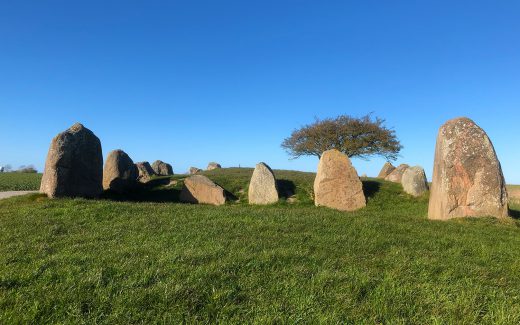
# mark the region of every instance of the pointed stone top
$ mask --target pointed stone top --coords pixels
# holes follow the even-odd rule
[[[73,132],[78,132],[82,130],[82,129],[86,129],[81,123],[77,122],[68,129]]]

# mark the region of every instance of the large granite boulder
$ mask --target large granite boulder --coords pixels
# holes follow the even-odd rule
[[[224,189],[216,184],[205,176],[201,175],[194,175],[189,177],[184,180],[184,184],[180,194],[180,201],[188,203],[199,203],[217,205],[221,205],[226,202],[226,198]]]
[[[459,118],[448,121],[441,127],[438,134],[435,152],[434,168],[428,214],[430,219],[447,219],[461,217],[469,217],[492,216],[501,218],[508,216],[508,199],[505,182],[500,164],[491,141],[485,132],[471,120],[467,118]]]
[[[152,165],[152,168],[156,175],[162,176],[166,176],[173,175],[173,169],[171,165],[160,160],[156,160]]]
[[[254,170],[249,186],[248,195],[248,199],[250,204],[269,204],[276,203],[279,198],[275,177],[273,172],[269,166],[262,162],[257,164]]]
[[[333,149],[324,152],[321,157],[318,167],[318,169],[314,184],[315,206],[324,206],[345,211],[352,211],[366,206],[366,199],[364,195],[362,183],[358,175],[349,158],[337,150]]]
[[[202,172],[202,169],[200,169],[196,167],[190,167],[189,172],[190,175],[192,175]]]
[[[385,179],[391,173],[396,169],[390,162],[386,162],[378,175],[378,177],[376,178]]]
[[[222,168],[221,165],[215,162],[210,162],[208,165],[206,170],[211,170],[218,169]]]
[[[401,164],[390,173],[385,179],[385,180],[398,183],[401,183],[403,174],[409,167],[409,165],[405,164]]]
[[[59,197],[77,197],[94,198],[99,196],[102,192],[103,159],[101,145],[99,138],[91,131],[79,123],[75,123],[72,127],[53,138],[51,142],[46,161],[40,188],[40,192],[47,194],[50,198]]]
[[[154,176],[155,176],[155,173],[149,162],[139,162],[135,164],[135,165],[138,171],[138,181],[144,183],[148,181]]]
[[[129,156],[123,150],[113,150],[108,154],[103,171],[103,188],[106,190],[110,190],[119,193],[123,193],[135,189],[139,172],[138,169]]]
[[[413,196],[417,197],[422,195],[428,191],[428,185],[426,176],[425,172],[423,168],[419,166],[414,166],[416,167],[411,167],[407,168],[403,174],[401,183],[405,192]]]

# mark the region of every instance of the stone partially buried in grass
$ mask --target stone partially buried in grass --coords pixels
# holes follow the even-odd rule
[[[184,180],[184,184],[180,194],[180,198],[181,202],[192,203],[198,203],[216,205],[221,205],[225,204],[226,200],[225,192],[223,188],[216,184],[205,176],[201,175],[195,175],[189,177]]]
[[[138,171],[138,181],[144,183],[150,180],[153,175],[154,177],[155,173],[149,162],[139,162],[135,164]]]
[[[508,216],[508,200],[505,182],[500,163],[498,159],[491,141],[485,132],[471,120],[467,118],[459,118],[448,121],[441,127],[438,134],[435,152],[434,168],[430,198],[428,215],[430,219],[448,219],[462,217],[470,217],[491,216],[503,218]]]
[[[366,206],[366,199],[364,195],[362,182],[361,182],[355,169],[352,165],[350,159],[344,154],[334,149],[323,152],[320,160],[317,173],[314,184],[315,206],[324,206],[344,211],[353,211],[362,208]]]
[[[103,171],[103,188],[106,190],[110,190],[119,193],[123,193],[135,189],[137,184],[138,170],[130,157],[122,150],[113,150],[108,154]]]
[[[401,183],[403,174],[409,167],[409,165],[405,164],[401,164],[390,173],[385,179],[385,180],[397,183]]]
[[[51,142],[40,187],[40,192],[47,194],[50,198],[59,197],[77,197],[94,198],[99,196],[103,190],[102,184],[103,172],[103,159],[101,145],[99,138],[91,131],[79,123],[75,123],[72,127],[53,138]]]
[[[163,176],[169,176],[174,174],[173,171],[173,169],[171,165],[160,160],[156,160],[152,165],[152,169],[153,169],[156,175]]]
[[[405,192],[413,196],[417,197],[423,194],[428,191],[428,185],[426,176],[425,172],[423,168],[419,166],[414,166],[416,167],[411,167],[405,170],[402,177],[402,185]]]
[[[210,171],[211,170],[218,169],[222,168],[220,164],[215,162],[210,162],[208,165],[206,170]]]
[[[378,175],[378,177],[376,178],[384,179],[392,172],[396,169],[390,162],[386,162]]]
[[[248,200],[250,204],[272,204],[278,201],[279,196],[277,188],[276,181],[274,174],[270,167],[262,162],[257,164],[255,168],[249,185],[248,196]]]

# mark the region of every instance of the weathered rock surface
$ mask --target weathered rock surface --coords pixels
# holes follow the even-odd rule
[[[426,176],[425,172],[423,168],[419,166],[410,167],[403,172],[402,181],[402,185],[405,192],[413,196],[417,197],[423,194],[428,191],[428,185]]]
[[[215,162],[210,162],[207,167],[208,172],[210,170],[212,170],[222,168],[221,165]]]
[[[250,204],[269,204],[276,203],[279,198],[279,194],[277,189],[276,180],[273,172],[270,167],[266,164],[262,162],[257,164],[254,171],[249,185],[248,196],[248,200]]]
[[[94,198],[99,196],[102,192],[103,159],[101,145],[99,138],[95,136],[93,132],[86,128],[81,123],[76,123],[72,127],[53,138],[51,142],[40,187],[40,192],[47,194],[50,198],[59,197],[77,197]]]
[[[135,165],[138,171],[138,181],[144,183],[150,180],[155,174],[155,173],[149,162],[139,162],[135,164]]]
[[[435,152],[434,168],[428,214],[430,219],[447,219],[461,217],[469,217],[492,216],[501,218],[508,216],[508,199],[505,182],[500,164],[491,141],[485,132],[471,120],[467,118],[458,118],[449,121],[441,127],[438,134]]]
[[[182,202],[193,203],[199,203],[217,205],[221,205],[225,203],[226,199],[225,192],[223,188],[217,185],[207,177],[202,175],[194,175],[189,177],[184,180],[184,185],[181,191],[180,195],[180,199]]]
[[[314,184],[315,206],[324,206],[345,211],[352,211],[366,206],[366,199],[364,195],[362,182],[361,182],[355,169],[352,165],[350,159],[342,153],[334,149],[323,152],[318,167],[318,169]]]
[[[192,175],[196,174],[203,171],[201,170],[203,169],[200,169],[196,167],[190,167],[189,172],[190,175]]]
[[[401,164],[390,173],[385,179],[385,180],[398,183],[401,183],[403,174],[409,167],[409,165],[405,164]]]
[[[378,177],[376,178],[384,179],[391,173],[396,169],[390,162],[386,162],[378,175]]]
[[[173,169],[171,165],[160,160],[156,160],[152,165],[152,168],[156,175],[162,176],[166,176],[173,175]]]
[[[138,169],[129,156],[123,150],[113,150],[108,154],[103,171],[103,188],[106,190],[110,190],[119,193],[123,193],[136,188],[137,183],[138,173]]]

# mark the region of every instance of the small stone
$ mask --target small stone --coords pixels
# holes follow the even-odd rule
[[[171,165],[160,160],[156,160],[152,165],[152,168],[154,171],[156,175],[163,176],[169,176],[174,174],[173,171],[173,169]]]
[[[417,197],[422,195],[428,191],[428,185],[426,176],[425,172],[423,168],[419,166],[414,166],[416,167],[411,167],[405,170],[402,177],[402,185],[405,192],[413,196]]]
[[[188,203],[199,203],[217,205],[221,205],[225,203],[226,199],[225,192],[223,188],[217,185],[207,177],[202,175],[194,175],[189,177],[184,180],[184,184],[180,196],[180,201]]]
[[[390,162],[386,162],[380,172],[377,178],[384,179],[389,175],[396,169]]]
[[[385,179],[388,181],[389,181],[397,183],[401,183],[403,174],[409,167],[409,165],[405,164],[401,164],[390,173]]]
[[[196,167],[190,167],[189,172],[190,175],[192,175],[202,172],[202,169],[200,169]]]
[[[139,175],[138,176],[138,181],[144,183],[150,180],[155,174],[155,173],[149,162],[139,162],[135,164],[138,170]]]
[[[279,196],[276,184],[276,180],[273,172],[269,166],[262,162],[257,164],[253,173],[249,186],[248,195],[248,199],[250,204],[272,204],[278,202]]]
[[[106,190],[110,190],[119,193],[123,193],[136,188],[137,183],[138,173],[138,169],[135,165],[130,157],[122,150],[114,150],[109,153],[103,171],[103,188]]]
[[[210,171],[211,170],[218,169],[222,168],[220,164],[215,162],[210,162],[208,165],[206,170]]]

